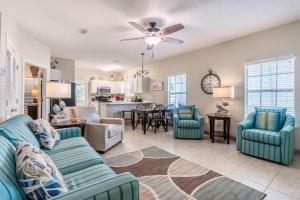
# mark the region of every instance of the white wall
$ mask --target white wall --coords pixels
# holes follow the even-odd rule
[[[300,21],[293,23],[230,41],[217,45],[186,54],[173,57],[165,60],[159,61],[149,65],[150,75],[152,79],[164,81],[164,91],[154,91],[143,95],[144,98],[151,99],[155,102],[160,103],[167,104],[167,77],[170,75],[185,73],[187,74],[187,100],[189,104],[195,104],[200,110],[204,114],[212,113],[216,111],[215,105],[216,101],[211,96],[204,93],[201,89],[200,85],[202,77],[207,73],[210,66],[220,77],[223,85],[228,85],[235,86],[236,98],[230,101],[230,111],[233,116],[231,127],[231,134],[235,135],[236,123],[244,119],[244,63],[266,59],[290,55],[296,55],[296,114],[297,124],[300,125],[300,81],[299,77],[300,73]],[[298,127],[296,133],[296,148],[300,150],[300,132]],[[136,69],[125,72],[124,77],[129,74],[133,73]],[[179,46],[173,48],[181,48]]]
[[[45,45],[39,41],[29,35],[18,26],[16,20],[1,6],[0,11],[2,16],[1,19],[1,33],[0,44],[1,48],[0,57],[0,67],[5,67],[6,55],[6,37],[8,36],[14,45],[20,57],[24,62],[26,61],[36,65],[40,67],[50,68],[50,49]],[[0,121],[5,120],[5,76],[0,76]],[[20,81],[20,88],[24,89],[23,88],[23,83],[24,82]],[[23,100],[22,96],[18,98]],[[23,95],[22,92],[19,95]]]

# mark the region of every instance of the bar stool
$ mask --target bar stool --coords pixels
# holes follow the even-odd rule
[[[131,110],[125,110],[121,111],[122,113],[121,117],[124,119],[124,120],[126,124],[126,120],[130,120],[131,124],[132,123],[132,119],[133,111]],[[130,113],[130,118],[126,118],[126,113]]]

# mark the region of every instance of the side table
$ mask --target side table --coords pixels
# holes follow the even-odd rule
[[[207,117],[209,118],[210,130],[210,138],[212,141],[212,143],[214,143],[215,133],[215,121],[218,120],[222,120],[223,122],[223,136],[225,141],[227,138],[227,144],[229,144],[230,132],[230,127],[231,115],[212,114],[208,114]]]
[[[51,122],[51,124],[54,128],[58,129],[63,128],[73,127],[77,127],[81,128],[81,134],[84,138],[84,134],[85,128],[86,120],[79,119],[75,122],[71,121],[70,120],[62,122],[56,123],[58,122]]]

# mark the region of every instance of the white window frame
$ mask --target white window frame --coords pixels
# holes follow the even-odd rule
[[[170,95],[173,94],[184,94],[185,96],[185,100],[184,104],[188,103],[187,102],[187,74],[185,73],[181,73],[183,74],[179,74],[169,75],[168,78],[168,104],[172,104],[170,103],[175,104],[172,102],[170,102]],[[184,75],[185,77],[185,92],[174,92],[172,94],[169,90],[169,79],[172,77],[181,76]],[[176,105],[176,102],[175,105],[178,106],[177,104],[180,103],[179,101]]]
[[[294,104],[292,116],[293,114],[295,117],[296,111],[296,89],[296,67],[297,59],[295,55],[288,55],[290,56],[285,56],[268,59],[260,60],[261,61],[248,62],[244,64],[244,68],[245,76],[244,74],[245,80],[245,85],[244,89],[245,95],[244,94],[245,99],[244,106],[244,112],[246,117],[249,113],[247,107],[248,109],[248,81],[247,66],[250,65],[260,64],[268,62],[277,61],[288,59],[294,59],[294,72],[293,77],[294,75],[293,93],[293,104]],[[278,91],[276,87],[276,92]],[[262,91],[259,92],[262,93]],[[277,71],[276,74],[277,76]],[[276,100],[277,102],[277,97]],[[261,98],[260,101],[261,103]],[[262,90],[261,88],[260,90]]]

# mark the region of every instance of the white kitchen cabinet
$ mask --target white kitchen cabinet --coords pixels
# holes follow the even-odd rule
[[[96,94],[97,92],[97,88],[100,82],[98,81],[100,80],[90,80],[89,83],[89,93],[92,94]]]
[[[139,78],[134,78],[130,80],[129,81],[129,91],[132,93],[143,93],[148,92],[149,88],[149,78],[145,77],[137,77]]]

